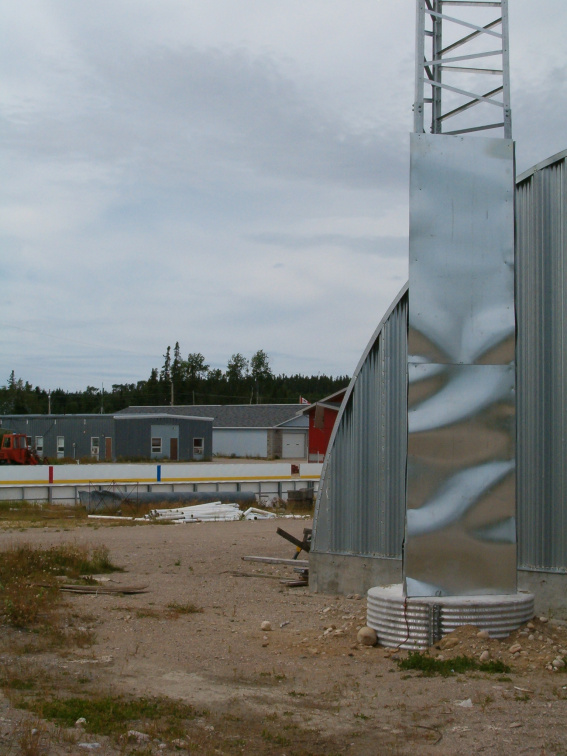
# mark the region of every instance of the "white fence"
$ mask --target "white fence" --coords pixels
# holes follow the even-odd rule
[[[269,463],[245,463],[223,464],[208,463],[144,464],[125,464],[6,466],[0,466],[0,500],[26,500],[36,502],[50,501],[65,504],[78,503],[78,490],[111,489],[124,492],[141,491],[171,492],[178,491],[201,491],[205,492],[228,491],[240,491],[255,492],[260,500],[268,501],[276,496],[286,500],[288,491],[309,487],[318,488],[322,464],[316,463],[306,463],[294,465],[284,462]]]

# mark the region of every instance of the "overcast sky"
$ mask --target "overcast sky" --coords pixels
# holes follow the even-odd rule
[[[2,180],[0,184],[0,268],[3,284],[0,305],[0,385],[11,373],[44,388],[78,389],[147,379],[152,367],[161,367],[166,346],[180,341],[182,353],[202,352],[211,366],[224,369],[231,354],[266,350],[275,373],[352,374],[366,343],[407,274],[408,172],[414,86],[415,0],[99,0],[22,0],[2,4],[1,70]],[[512,103],[519,172],[567,147],[567,3],[563,0],[510,0]]]

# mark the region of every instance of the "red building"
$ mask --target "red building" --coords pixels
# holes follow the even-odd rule
[[[341,404],[347,389],[345,388],[313,404],[306,406],[300,413],[308,415],[309,423],[308,461],[313,462],[322,462],[324,458]]]

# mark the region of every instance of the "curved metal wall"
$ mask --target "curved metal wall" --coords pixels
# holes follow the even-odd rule
[[[395,558],[400,558],[404,533],[407,430],[406,403],[407,345],[407,284],[399,293],[390,309],[374,333],[360,361],[345,395],[329,445],[322,472],[315,514],[312,552]]]
[[[567,572],[567,470],[565,462],[567,431],[567,152],[564,151],[518,177],[516,193],[516,264],[518,333],[517,356],[517,409],[518,429],[517,466],[518,566],[522,569]]]

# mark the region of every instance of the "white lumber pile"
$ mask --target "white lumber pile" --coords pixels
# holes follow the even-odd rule
[[[243,519],[262,519],[275,517],[275,514],[252,507],[242,513],[237,503],[222,503],[218,501],[170,509],[154,509],[144,517],[151,520],[169,520],[181,523],[211,521],[233,521]]]

